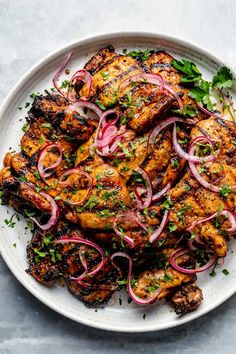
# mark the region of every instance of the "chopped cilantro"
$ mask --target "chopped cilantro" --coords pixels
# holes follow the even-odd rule
[[[28,209],[24,209],[24,213],[26,217],[31,217],[35,216],[36,212],[32,210]]]
[[[180,115],[185,116],[195,117],[197,113],[196,107],[195,109],[192,105],[190,105],[188,104],[183,107],[182,112],[180,109],[172,110],[174,113],[182,114]]]
[[[5,219],[4,221],[7,226],[11,228],[15,228],[14,227],[16,223],[16,221],[14,221],[14,218],[19,221],[19,217],[17,213],[15,213],[9,218],[11,219]]]
[[[95,102],[102,110],[106,110],[106,107],[104,105],[101,101],[97,99]]]
[[[52,129],[52,125],[49,123],[43,123],[42,122],[41,127],[44,128]]]
[[[229,275],[229,271],[227,269],[223,269],[222,272],[224,275]]]
[[[176,230],[177,230],[177,226],[172,222],[171,221],[168,225],[168,228],[170,232],[172,232]]]
[[[41,145],[43,144],[45,140],[43,136],[41,135],[39,139],[40,146]]]
[[[35,170],[33,174],[34,174],[34,175],[39,181],[41,178],[38,170]]]
[[[109,77],[109,73],[106,71],[102,72],[100,72],[100,73],[104,80],[107,80]]]
[[[169,199],[167,199],[162,203],[162,207],[168,210],[170,210],[170,209],[174,204],[174,202]]]
[[[228,186],[224,186],[220,189],[219,193],[220,197],[225,198],[228,196],[231,191],[231,190]]]
[[[155,53],[155,51],[153,50],[148,49],[144,50],[137,50],[131,51],[127,53],[126,54],[126,55],[136,59],[139,60],[144,61],[148,59],[150,55]]]
[[[69,86],[70,81],[69,80],[66,80],[62,81],[60,88],[63,88],[61,89],[66,88]]]
[[[164,278],[163,276],[162,281],[166,282],[165,283],[174,279],[173,277],[166,273],[165,272]]]
[[[27,132],[27,131],[29,128],[30,124],[27,122],[23,125],[22,130],[23,132]]]
[[[182,216],[184,213],[192,208],[192,206],[187,204],[186,206],[181,209],[177,212],[177,215],[179,218],[182,217]]]

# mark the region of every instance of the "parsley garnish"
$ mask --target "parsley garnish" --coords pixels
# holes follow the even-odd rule
[[[170,209],[174,204],[174,202],[168,199],[167,199],[162,203],[162,207],[168,210],[170,210]]]
[[[177,230],[177,226],[172,222],[171,221],[168,225],[168,228],[170,232],[176,231]]]
[[[224,275],[229,275],[229,271],[227,269],[223,269],[222,272]]]
[[[224,186],[220,189],[219,193],[220,197],[225,198],[226,198],[231,191],[231,190],[228,186]]]
[[[27,131],[29,128],[30,124],[27,122],[23,125],[22,130],[23,132],[27,132]]]
[[[171,61],[171,65],[178,70],[185,74],[181,79],[180,82],[183,83],[195,82],[199,80],[200,79],[202,75],[194,63],[184,59],[182,60],[178,60],[174,59]]]
[[[180,109],[172,110],[174,113],[182,114],[180,115],[185,116],[195,117],[197,113],[196,107],[195,109],[192,105],[190,105],[188,104],[183,107],[182,112]]]
[[[101,101],[97,99],[95,102],[102,110],[106,110],[106,107],[104,105]]]
[[[233,85],[233,79],[232,74],[228,68],[224,66],[222,67],[221,67],[217,73],[213,78],[212,83],[212,88],[217,88],[221,89],[226,88],[231,88]]]
[[[14,227],[16,223],[14,220],[15,217],[19,222],[19,217],[17,213],[15,213],[9,218],[11,219],[5,219],[4,221],[7,226],[11,228],[15,228]]]
[[[187,204],[186,206],[181,209],[177,212],[177,215],[179,218],[182,217],[182,216],[184,213],[192,208],[192,206]]]
[[[105,81],[106,80],[109,78],[109,74],[106,70],[105,72],[100,72],[100,73]]]
[[[70,81],[68,80],[64,80],[61,84],[60,88],[67,88],[69,85]]]
[[[139,60],[144,61],[148,59],[150,55],[156,53],[154,52],[156,51],[147,49],[145,50],[137,50],[131,51],[127,53],[126,54],[126,55],[136,59]]]
[[[42,122],[41,127],[44,128],[52,129],[52,125],[49,123],[43,123]]]

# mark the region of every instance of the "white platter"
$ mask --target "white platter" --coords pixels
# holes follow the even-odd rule
[[[3,258],[14,275],[26,289],[45,304],[62,315],[81,323],[98,328],[115,331],[132,332],[143,332],[159,330],[176,326],[190,321],[208,312],[218,306],[236,292],[236,258],[233,252],[229,251],[224,267],[228,269],[230,273],[227,277],[218,268],[217,276],[213,278],[206,274],[200,276],[199,281],[204,293],[204,301],[198,310],[179,318],[169,305],[164,304],[140,308],[134,304],[128,304],[126,295],[119,293],[115,294],[107,306],[103,309],[96,310],[87,308],[70,294],[66,289],[59,287],[49,289],[41,285],[25,272],[27,268],[26,255],[26,245],[31,235],[25,231],[26,222],[21,218],[20,222],[17,222],[15,228],[8,228],[3,221],[14,213],[12,209],[2,205],[0,216],[0,249]],[[28,96],[33,92],[43,92],[45,88],[49,89],[53,86],[51,80],[67,53],[73,49],[73,57],[69,66],[73,71],[77,70],[98,50],[108,44],[112,44],[120,52],[123,48],[134,49],[146,48],[155,49],[164,49],[175,56],[189,59],[195,62],[206,75],[211,77],[223,63],[212,55],[190,43],[177,39],[157,34],[143,33],[116,33],[96,37],[79,41],[61,49],[46,57],[33,67],[15,86],[4,101],[0,114],[0,161],[11,146],[12,150],[18,150],[20,138],[23,134],[21,128],[24,122],[19,120],[25,117],[27,111],[24,107],[26,102],[32,101]],[[122,297],[122,305],[119,304],[119,297]],[[18,110],[17,106],[22,106],[23,110]],[[15,242],[17,247],[12,247]]]

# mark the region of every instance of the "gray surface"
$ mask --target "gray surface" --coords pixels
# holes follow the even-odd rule
[[[126,1],[112,0],[73,0],[69,1],[39,0],[17,0],[19,1],[0,0],[0,103],[12,86],[33,64],[51,51],[63,45],[86,36],[113,31],[130,30],[152,31],[182,37],[206,48],[235,67],[236,51],[235,21],[236,15],[236,1],[232,0],[180,0],[176,1],[164,0],[130,0]],[[30,295],[15,279],[0,258],[0,353],[28,353],[32,354],[73,353],[190,353],[234,353],[236,345],[236,295],[217,309],[192,323],[178,328],[157,333],[133,335],[103,332],[74,323],[53,312]]]

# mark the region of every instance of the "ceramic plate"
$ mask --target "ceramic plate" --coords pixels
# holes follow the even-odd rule
[[[179,318],[168,304],[155,305],[148,307],[139,307],[133,303],[128,304],[126,294],[116,293],[105,308],[96,310],[87,308],[64,288],[58,286],[50,289],[41,285],[24,271],[27,267],[26,256],[26,245],[31,235],[25,230],[26,222],[22,217],[16,224],[14,228],[8,228],[3,221],[14,213],[12,209],[2,205],[0,216],[1,230],[0,245],[2,257],[16,278],[36,297],[49,307],[63,315],[78,322],[91,326],[112,331],[137,332],[160,330],[176,326],[190,321],[208,312],[230,297],[236,290],[236,258],[230,250],[223,266],[229,270],[230,275],[226,276],[218,269],[216,277],[212,278],[207,274],[199,276],[199,282],[204,294],[204,301],[198,310]],[[125,48],[129,50],[147,48],[156,49],[164,49],[177,57],[184,57],[195,62],[206,75],[210,77],[223,63],[219,60],[205,51],[187,42],[177,39],[156,34],[142,33],[119,33],[105,35],[83,40],[69,45],[46,57],[33,67],[16,85],[5,100],[0,113],[0,160],[9,149],[18,150],[20,139],[23,133],[21,129],[24,122],[22,120],[26,115],[25,103],[32,101],[29,96],[33,92],[41,92],[52,87],[52,78],[68,52],[73,50],[73,57],[69,67],[74,71],[82,66],[98,50],[108,44],[112,44],[118,52]],[[22,110],[18,111],[18,106],[23,106]]]

